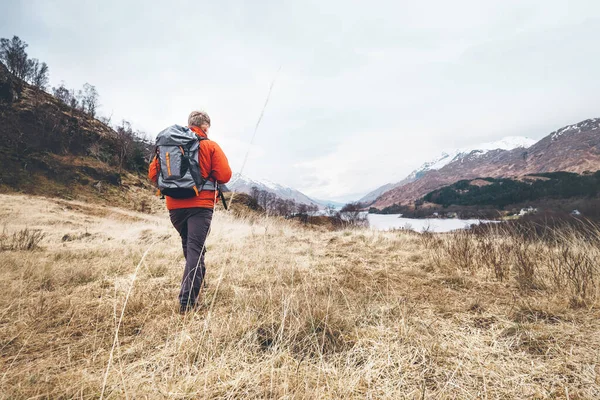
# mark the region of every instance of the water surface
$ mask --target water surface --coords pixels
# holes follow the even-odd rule
[[[460,219],[417,219],[400,217],[400,214],[368,214],[368,218],[371,229],[381,230],[400,229],[410,229],[419,232],[425,230],[429,230],[435,232],[447,232],[470,227],[470,225],[488,222],[488,221],[473,219],[464,220]]]

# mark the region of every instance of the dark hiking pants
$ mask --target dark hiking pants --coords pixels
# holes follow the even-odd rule
[[[208,235],[213,213],[213,209],[201,208],[186,208],[182,209],[175,209],[169,211],[171,222],[181,236],[183,251],[186,262],[179,297],[181,305],[186,306],[191,306],[195,305],[206,271],[204,259],[205,247],[205,242]]]

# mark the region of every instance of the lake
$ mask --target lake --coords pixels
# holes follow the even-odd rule
[[[474,219],[465,220],[457,219],[423,219],[403,218],[398,214],[390,214],[386,215],[380,214],[368,214],[368,218],[371,229],[379,230],[402,229],[400,228],[410,229],[419,232],[429,229],[434,232],[448,232],[466,228],[473,224],[485,223],[491,221],[485,221]]]

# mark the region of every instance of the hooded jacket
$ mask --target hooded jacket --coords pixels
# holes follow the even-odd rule
[[[210,176],[210,180],[219,184],[226,184],[231,178],[232,172],[227,159],[223,151],[216,142],[209,140],[203,140],[200,142],[199,157],[199,163],[202,176],[206,177]],[[208,208],[213,209],[216,200],[217,192],[210,190],[201,190],[199,195],[191,198],[177,199],[167,196],[166,197],[167,210],[186,208]],[[154,157],[149,167],[148,178],[156,183],[157,181],[160,168],[157,157]],[[207,136],[199,127],[191,126],[190,128],[197,136],[206,138]]]

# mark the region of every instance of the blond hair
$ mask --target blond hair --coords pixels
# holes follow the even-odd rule
[[[194,126],[199,127],[203,124],[207,124],[210,126],[211,123],[208,114],[202,111],[192,111],[189,116],[188,119],[188,126]]]

